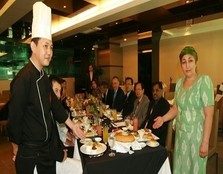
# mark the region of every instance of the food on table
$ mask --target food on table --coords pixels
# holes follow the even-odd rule
[[[152,133],[150,132],[146,132],[143,137],[144,139],[148,139],[149,140],[153,139]]]
[[[91,130],[87,130],[87,131],[85,135],[86,137],[90,137],[95,136],[95,132]]]
[[[151,147],[155,147],[159,145],[159,144],[156,140],[152,138],[148,143],[149,146]]]
[[[136,141],[135,140],[135,139],[133,135],[129,133],[124,132],[126,133],[119,132],[115,134],[115,140],[121,142],[127,142],[125,143],[130,142]]]

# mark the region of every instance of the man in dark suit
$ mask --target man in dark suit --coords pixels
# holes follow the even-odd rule
[[[153,101],[150,102],[148,109],[146,120],[144,124],[146,128],[151,129],[153,133],[154,134],[160,138],[158,141],[159,141],[159,143],[165,147],[166,138],[167,134],[168,122],[165,122],[161,127],[157,129],[153,129],[154,119],[158,116],[162,116],[166,114],[169,111],[170,107],[169,103],[168,102],[165,98],[162,97],[163,91],[163,87],[162,82],[155,82],[153,85]]]
[[[111,109],[115,109],[118,111],[116,112],[121,112],[122,108],[123,108],[124,98],[124,93],[120,86],[118,85],[120,84],[119,79],[117,76],[114,76],[112,79],[112,88],[111,92],[108,92],[108,102]]]
[[[125,82],[125,87],[126,93],[124,98],[125,98],[123,107],[122,111],[122,115],[124,119],[125,117],[130,115],[132,113],[134,106],[134,102],[136,98],[135,91],[134,93],[133,86],[133,79],[130,77],[126,77]]]
[[[93,65],[91,63],[88,68],[88,74],[87,72],[86,77],[85,81],[86,79],[85,86],[86,90],[89,94],[91,90],[92,81],[94,80],[98,81],[98,77],[96,75],[94,71]]]

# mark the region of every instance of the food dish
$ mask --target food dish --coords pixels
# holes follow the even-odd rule
[[[93,144],[89,143],[91,144],[85,144],[80,147],[80,151],[85,154],[88,155],[97,155],[105,152],[107,148],[107,146],[105,144],[101,143],[91,143]]]
[[[118,122],[119,121],[123,119],[122,116],[121,117],[117,117]]]
[[[122,142],[126,143],[135,141],[135,139],[133,135],[129,133],[125,132],[119,132],[115,134],[115,140],[119,142]]]
[[[96,132],[92,130],[88,130],[85,135],[85,137],[89,138],[90,137],[96,136],[98,134]]]
[[[155,141],[156,140],[152,140],[148,142],[147,145],[151,147],[155,147],[159,146],[159,142]]]
[[[80,140],[80,143],[84,144],[90,142],[92,142],[92,139],[88,138],[87,138]]]

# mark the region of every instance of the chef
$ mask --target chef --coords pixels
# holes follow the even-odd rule
[[[69,118],[53,91],[47,75],[43,69],[44,67],[49,65],[53,54],[52,49],[53,47],[51,33],[51,9],[42,2],[36,2],[33,6],[32,40],[30,45],[32,53],[28,64],[21,69],[11,83],[10,88],[11,95],[9,105],[8,135],[13,147],[13,160],[15,160],[16,174],[33,174],[34,169],[40,174],[56,174],[56,162],[52,155],[51,148],[53,144],[52,135],[54,128],[53,124],[55,120],[61,123],[65,123],[72,130],[74,135],[80,138],[84,138],[84,134],[79,124],[74,124]]]

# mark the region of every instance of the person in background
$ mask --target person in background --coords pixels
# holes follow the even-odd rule
[[[74,141],[74,137],[68,130],[65,124],[59,124],[57,121],[56,123],[57,127],[59,134],[58,134],[62,144],[60,144],[60,148],[57,150],[64,151],[65,155],[64,156],[64,160],[61,162],[56,161],[56,170],[57,174],[62,174],[64,173],[69,174],[77,173],[82,174],[82,165],[80,159],[73,158]],[[53,90],[58,99],[59,100],[60,100],[62,91],[61,79],[59,77],[51,75],[49,78],[50,81],[52,85]],[[69,157],[71,158],[68,158],[69,150],[72,149],[72,156]],[[68,149],[68,153],[66,150],[63,149]],[[57,152],[55,151],[54,151],[55,153]],[[77,148],[79,147],[74,147]]]
[[[107,82],[103,81],[102,81],[99,86],[99,88],[101,92],[101,99],[104,104],[108,105],[109,104],[108,99],[108,95],[109,87]]]
[[[68,105],[67,104],[67,100],[69,97],[67,95],[67,84],[66,80],[65,80],[61,78],[60,81],[60,83],[62,87],[61,95],[60,99],[62,103],[62,104],[66,110],[68,114],[70,111],[70,109]]]
[[[67,150],[68,156],[69,157],[73,158],[74,141],[74,136],[71,134],[66,126],[67,125],[63,123],[59,124],[57,121],[56,123],[58,129],[59,135],[59,136],[64,145],[68,151]],[[60,100],[62,93],[62,84],[63,80],[60,80],[62,79],[58,77],[50,74],[49,79],[52,85],[53,90],[58,99],[59,100]]]
[[[126,93],[124,99],[124,104],[122,110],[122,115],[124,119],[127,115],[128,116],[132,113],[134,106],[134,102],[136,98],[135,92],[133,90],[133,79],[130,77],[126,77],[125,82],[125,89]]]
[[[86,92],[89,93],[91,92],[92,82],[92,80],[94,80],[98,81],[98,79],[94,71],[94,68],[92,64],[91,63],[88,67],[88,73],[86,75],[86,79],[84,80],[86,80],[85,84]]]
[[[120,86],[119,85],[119,78],[116,76],[115,75],[112,79],[112,89],[110,94],[108,94],[109,101],[109,105],[111,109],[115,109],[118,111],[116,112],[121,112],[122,108],[123,108],[124,98],[124,93]]]
[[[51,33],[51,9],[41,2],[36,2],[33,6],[32,39],[30,45],[32,52],[29,62],[18,73],[11,83],[10,88],[9,115],[8,124],[8,132],[9,140],[12,144],[13,150],[13,160],[15,160],[16,174],[33,174],[35,170],[40,174],[56,174],[56,162],[52,149],[54,149],[54,143],[55,121],[62,123],[66,123],[71,129],[74,135],[82,139],[85,137],[84,133],[79,124],[74,124],[69,118],[60,102],[53,91],[49,80],[43,68],[49,65],[52,57],[52,46],[53,48]]]
[[[61,78],[61,80],[60,81],[62,82],[60,82],[62,87],[61,97],[60,100],[62,101],[66,99],[67,95],[67,84],[66,80],[65,80]]]
[[[153,99],[149,104],[149,105],[146,118],[145,120],[145,124],[141,125],[143,129],[144,127],[149,129],[152,130],[153,134],[154,134],[159,137],[159,140],[158,140],[161,145],[165,147],[166,138],[167,134],[168,122],[165,122],[159,129],[155,129],[153,128],[154,120],[157,116],[162,116],[166,114],[169,110],[170,109],[170,105],[166,99],[162,97],[163,93],[163,85],[161,81],[153,83],[153,89],[152,91]]]
[[[91,93],[93,96],[100,99],[101,97],[101,92],[98,86],[98,82],[96,80],[92,80]]]
[[[155,129],[160,127],[166,122],[176,117],[176,128],[174,153],[173,162],[173,174],[186,173],[184,174],[199,173],[205,174],[208,155],[209,141],[211,131],[213,115],[214,111],[214,90],[212,82],[210,77],[206,75],[199,75],[196,70],[197,68],[198,55],[194,48],[190,46],[186,46],[180,53],[179,57],[181,66],[184,76],[178,80],[176,84],[176,88],[174,96],[174,103],[169,112],[162,117],[157,117],[153,126]]]
[[[139,128],[143,126],[142,125],[146,117],[149,103],[150,102],[148,98],[144,93],[144,84],[141,82],[137,82],[134,87],[134,90],[137,98],[135,99],[134,104],[133,112],[131,114],[132,119],[134,117],[138,118],[138,126]]]

